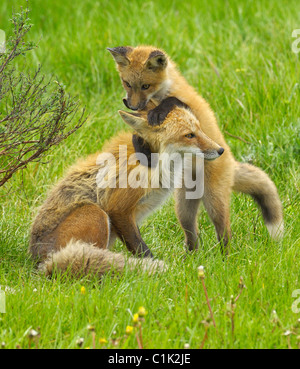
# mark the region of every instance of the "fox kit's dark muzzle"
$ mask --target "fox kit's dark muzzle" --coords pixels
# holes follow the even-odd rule
[[[127,99],[125,98],[123,98],[123,102],[126,107],[126,108],[131,109],[128,104],[127,101]],[[136,108],[136,110],[137,110],[137,109]]]
[[[133,106],[131,103],[130,99],[123,98],[123,102],[126,107],[131,110],[135,111],[139,110],[143,110],[146,107],[147,101],[141,101],[137,106]]]

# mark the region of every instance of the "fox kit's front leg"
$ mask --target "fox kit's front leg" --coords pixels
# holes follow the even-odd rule
[[[113,214],[109,214],[111,219],[114,232],[117,234],[121,241],[125,243],[129,251],[136,255],[140,257],[153,257],[153,255],[141,236],[138,226],[137,226],[133,216],[129,215],[130,216],[121,216],[118,213],[115,217]]]
[[[186,199],[186,188],[180,188],[175,191],[175,202],[176,214],[181,226],[184,231],[185,235],[185,240],[186,246],[189,251],[197,250],[199,247],[198,232],[197,215],[201,199],[194,199],[192,200]]]
[[[177,106],[179,107],[188,108],[188,106],[184,103],[175,97],[167,97],[166,99],[162,100],[162,102],[156,107],[148,112],[148,121],[151,126],[156,126],[162,124],[165,119],[171,110]]]

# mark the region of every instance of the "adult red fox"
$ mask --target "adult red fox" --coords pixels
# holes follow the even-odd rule
[[[188,105],[200,123],[201,128],[205,134],[224,148],[225,152],[219,160],[205,164],[205,186],[203,200],[204,205],[215,227],[218,239],[225,247],[231,235],[230,220],[230,199],[232,190],[252,195],[261,208],[265,223],[271,236],[277,239],[283,235],[283,224],[282,207],[276,187],[267,174],[253,165],[236,162],[217,124],[216,118],[209,105],[187,82],[177,69],[174,63],[165,52],[151,46],[139,46],[137,47],[117,47],[108,49],[114,58],[124,87],[128,96],[123,100],[126,106],[133,110],[142,110],[146,108],[150,99],[154,98],[161,102],[159,106],[149,112],[148,118],[151,125],[159,125],[172,108],[176,105]],[[199,244],[198,239],[197,213],[201,199],[193,200],[186,200],[184,187],[175,192],[177,216],[185,233],[187,247],[191,250],[198,248]],[[139,146],[139,141],[135,136],[134,143],[137,150],[143,151]]]
[[[113,268],[118,271],[123,270],[126,260],[123,255],[109,251],[108,248],[118,236],[133,254],[140,256],[153,256],[141,236],[138,225],[143,219],[165,200],[174,187],[165,188],[161,185],[164,172],[164,165],[151,168],[139,164],[130,133],[122,133],[108,142],[104,147],[102,153],[96,153],[72,167],[66,176],[55,186],[38,212],[31,230],[30,253],[40,261],[47,275],[52,274],[54,267],[62,271],[69,269],[74,273],[84,272],[100,275]],[[150,150],[161,155],[175,153],[182,155],[191,152],[192,158],[201,153],[206,159],[213,160],[222,155],[224,150],[204,134],[197,119],[188,109],[176,107],[167,116],[164,123],[156,127],[151,127],[148,123],[146,113],[136,114],[120,111],[121,116],[150,146]],[[131,257],[128,261],[130,268],[140,263],[143,269],[153,272],[164,268],[163,262],[146,259],[141,260]],[[146,186],[121,186],[121,180],[125,178],[127,183],[138,167],[142,167],[139,176],[145,177],[148,181]],[[153,174],[157,174],[159,179],[157,188],[152,187]],[[109,178],[116,184],[107,187],[101,184]],[[103,167],[104,162],[98,159],[104,157],[114,158]],[[175,169],[170,165],[166,171]]]

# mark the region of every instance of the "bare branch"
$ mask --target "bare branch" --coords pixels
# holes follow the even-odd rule
[[[80,109],[80,101],[66,94],[64,86],[60,83],[52,80],[45,82],[45,77],[40,75],[41,66],[33,73],[26,73],[18,71],[13,67],[12,63],[15,58],[35,48],[35,44],[31,42],[25,42],[24,38],[33,26],[29,22],[29,8],[13,15],[11,21],[13,25],[13,36],[8,39],[7,54],[0,54],[0,187],[4,185],[16,172],[25,168],[31,162],[40,161],[45,153],[64,140],[81,127],[85,120],[85,109]]]

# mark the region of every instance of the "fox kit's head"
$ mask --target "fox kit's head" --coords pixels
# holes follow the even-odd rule
[[[154,152],[162,153],[166,152],[171,154],[176,152],[182,154],[189,153],[203,155],[205,160],[214,160],[223,154],[225,150],[203,133],[200,127],[199,121],[195,117],[189,109],[175,107],[168,115],[162,125],[153,127],[148,124],[146,113],[131,113],[123,111],[119,111],[120,114],[124,121],[134,129],[141,136],[148,142]]]
[[[166,96],[170,87],[170,81],[167,74],[168,57],[164,52],[150,46],[135,47],[137,48],[127,47],[122,47],[108,48],[108,49],[116,61],[118,70],[124,87],[127,93],[127,98],[122,100],[128,109],[135,110],[143,110],[152,97],[161,100]]]

